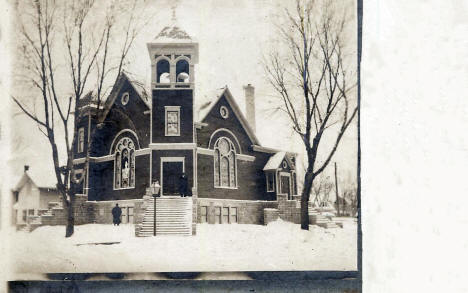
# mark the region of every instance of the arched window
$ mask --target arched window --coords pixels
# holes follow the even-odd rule
[[[177,82],[188,83],[189,81],[189,64],[186,60],[182,59],[178,61],[176,65],[176,72]]]
[[[235,149],[233,144],[228,138],[224,137],[220,137],[216,142],[214,148],[214,183],[215,187],[228,188],[237,188],[237,175],[236,156]]]
[[[165,59],[161,59],[161,60],[157,62],[156,69],[156,82],[159,83],[170,83],[170,66],[169,61]]]
[[[114,189],[135,188],[135,145],[132,139],[126,137],[122,137],[117,144],[115,149],[114,176]]]

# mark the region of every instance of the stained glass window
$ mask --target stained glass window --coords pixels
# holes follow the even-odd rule
[[[127,137],[123,137],[125,138],[120,139],[116,147],[115,151],[114,174],[114,189],[131,188],[135,188],[135,145],[131,139]]]
[[[233,143],[229,139],[225,137],[220,137],[215,144],[214,161],[214,182],[215,187],[222,187],[237,188],[237,171],[235,149]]]

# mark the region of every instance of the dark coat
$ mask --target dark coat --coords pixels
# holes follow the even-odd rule
[[[186,175],[181,175],[179,179],[179,193],[182,195],[188,195],[188,179]]]
[[[117,206],[112,209],[113,221],[114,224],[120,224],[121,220],[120,218],[122,213],[122,211],[120,207]]]

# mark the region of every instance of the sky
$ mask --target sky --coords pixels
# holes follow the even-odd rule
[[[303,157],[303,145],[298,135],[293,133],[287,119],[279,114],[271,114],[271,99],[275,94],[267,82],[262,64],[262,58],[275,45],[276,31],[274,24],[286,5],[292,5],[293,1],[267,0],[252,1],[244,0],[204,1],[180,0],[178,1],[152,1],[145,12],[153,16],[139,34],[128,57],[129,63],[125,69],[135,78],[149,85],[150,79],[150,61],[145,43],[152,41],[164,27],[171,24],[174,7],[177,25],[199,42],[199,62],[195,67],[195,103],[199,104],[215,97],[207,97],[206,93],[227,85],[241,109],[245,109],[243,86],[249,83],[255,86],[256,104],[257,135],[262,145],[297,152],[301,161]],[[14,133],[15,148],[10,159],[12,175],[20,175],[24,164],[30,164],[32,169],[39,168],[51,169],[51,151],[46,139],[38,130],[34,123],[12,106]],[[338,165],[338,172],[341,177],[354,181],[356,175],[357,134],[356,123],[353,123],[348,130],[330,166],[336,161]],[[348,31],[350,51],[355,54],[355,40],[354,9],[352,1],[343,1],[350,7],[351,21]],[[330,144],[329,139],[322,144],[325,150]],[[334,171],[330,167],[325,171],[329,176]]]

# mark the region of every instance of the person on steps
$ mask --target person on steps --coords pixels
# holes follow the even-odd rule
[[[182,197],[186,197],[188,192],[188,179],[185,173],[182,173],[182,174],[179,179],[179,192],[181,196]]]

